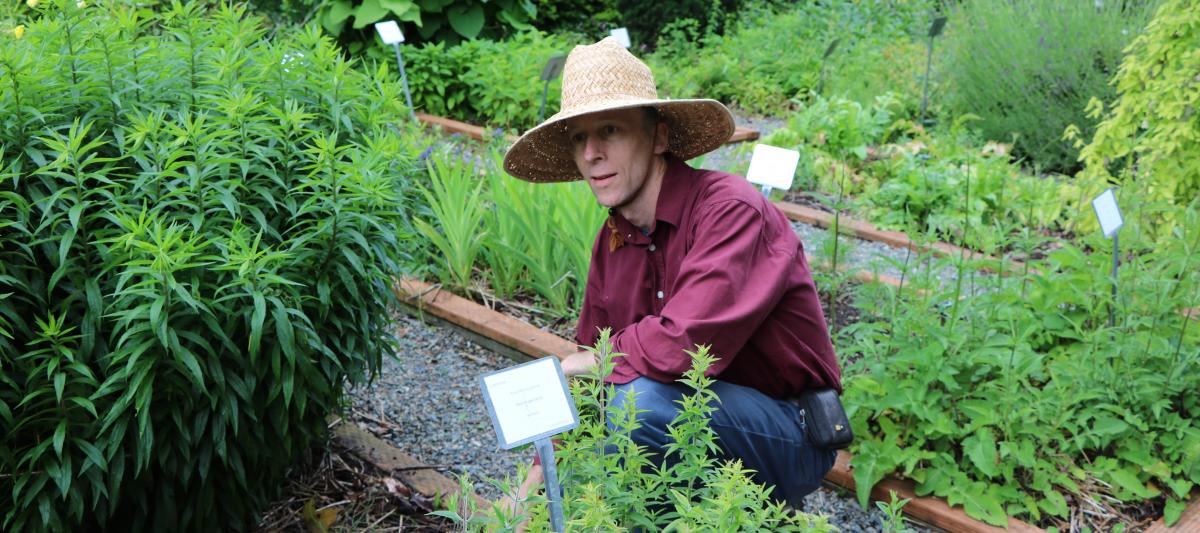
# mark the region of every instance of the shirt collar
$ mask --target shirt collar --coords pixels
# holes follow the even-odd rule
[[[691,184],[689,173],[694,171],[685,162],[669,154],[666,157],[666,168],[656,203],[655,216],[656,222],[664,222],[678,228],[680,224],[684,205],[686,201],[686,194]],[[609,213],[613,220],[615,228],[631,243],[642,245],[649,243],[649,237],[614,209],[610,208]]]

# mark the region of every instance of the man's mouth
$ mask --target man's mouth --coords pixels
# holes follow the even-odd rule
[[[592,179],[594,181],[603,181],[613,177],[617,174],[615,173],[610,173],[612,174],[597,175],[593,176]]]

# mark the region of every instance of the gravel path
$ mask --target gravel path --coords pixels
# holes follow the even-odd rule
[[[476,490],[485,497],[496,498],[499,492],[482,480],[485,476],[496,479],[515,474],[517,464],[531,460],[532,451],[514,453],[499,450],[476,381],[479,375],[515,364],[510,360],[472,342],[451,328],[428,324],[409,316],[400,316],[395,323],[401,344],[396,358],[386,358],[380,378],[371,387],[360,387],[351,391],[354,418],[405,452],[431,465],[447,465],[442,471],[453,478],[458,472],[469,472],[476,483]],[[880,532],[883,514],[873,507],[867,512],[861,511],[852,496],[822,488],[806,499],[805,512],[829,515],[830,522],[844,532]]]

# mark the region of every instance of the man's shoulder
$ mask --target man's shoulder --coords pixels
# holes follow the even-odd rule
[[[697,174],[695,178],[698,183],[695,208],[701,208],[734,201],[744,204],[760,213],[764,213],[768,203],[762,194],[742,176],[718,170],[696,169]]]

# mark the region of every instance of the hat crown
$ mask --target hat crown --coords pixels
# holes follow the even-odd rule
[[[618,102],[634,100],[654,100],[658,98],[653,75],[648,66],[634,56],[613,37],[608,37],[592,45],[577,45],[569,54],[564,66],[561,103],[561,112],[567,112],[608,102]]]

